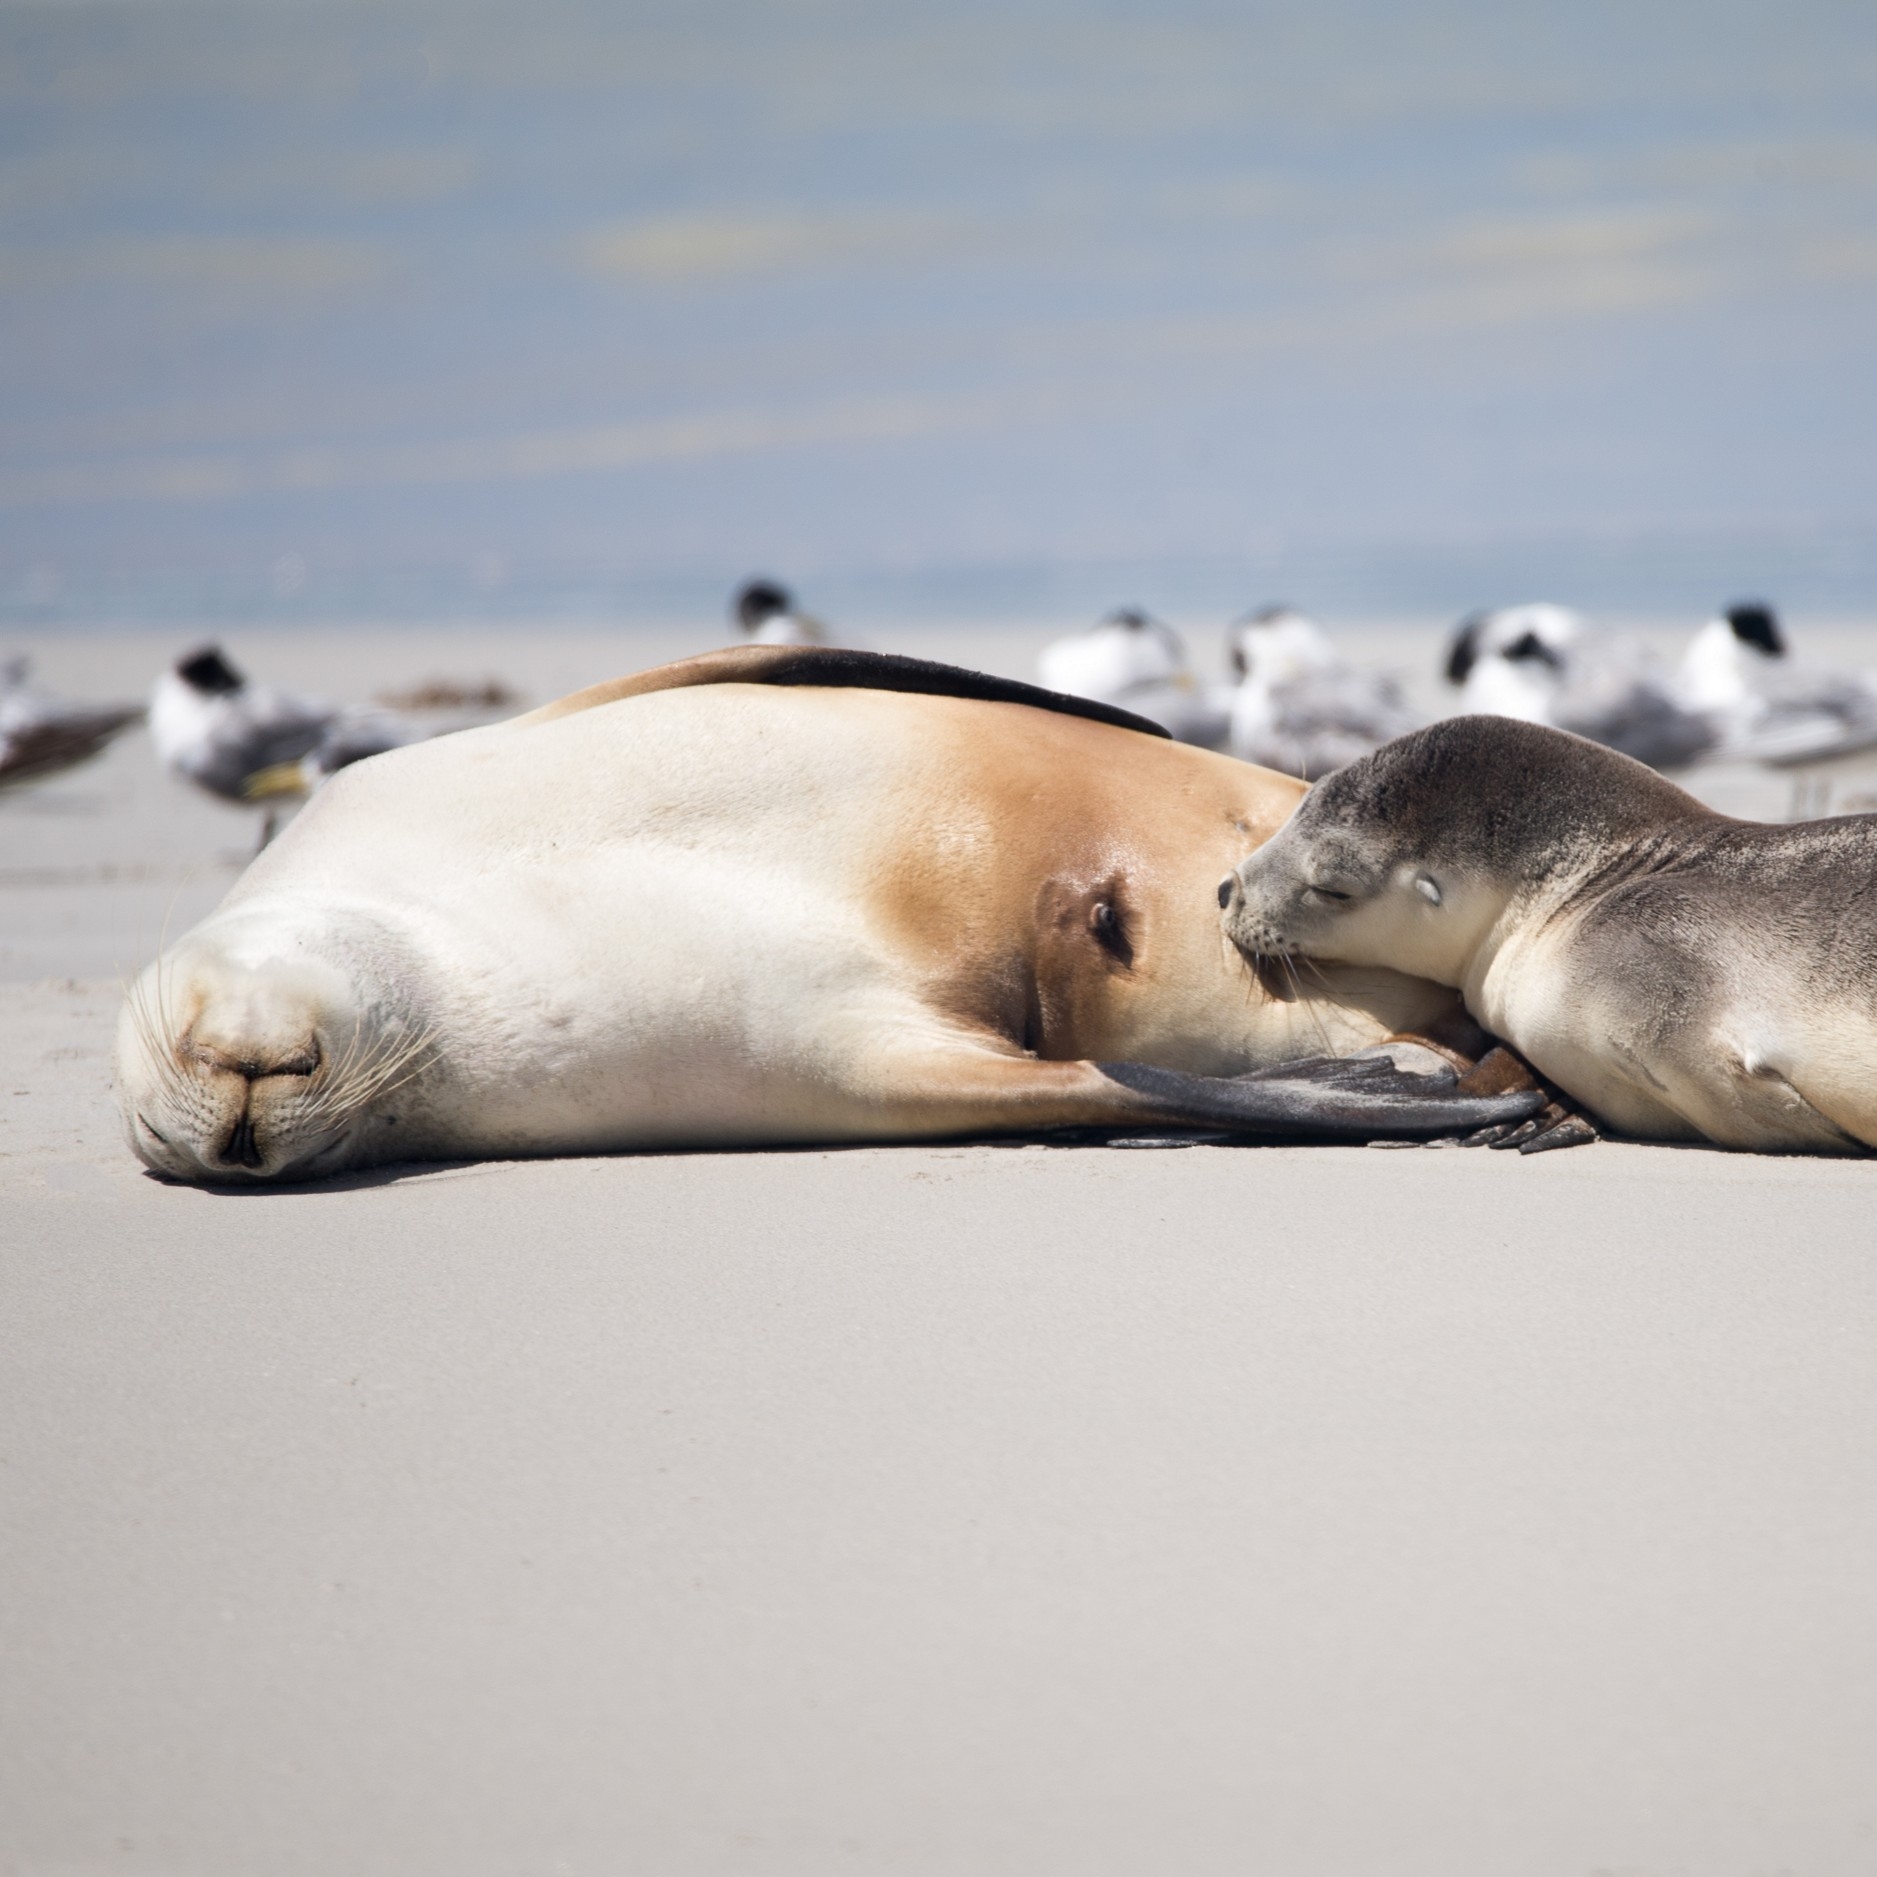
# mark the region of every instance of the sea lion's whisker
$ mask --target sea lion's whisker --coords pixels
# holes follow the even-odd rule
[[[1334,1053],[1327,1030],[1313,1000],[1307,997],[1294,961],[1288,954],[1283,957],[1284,969],[1298,1001],[1303,1003],[1326,1054]]]
[[[371,1099],[376,1100],[393,1093],[410,1083],[432,1065],[433,1057],[414,1062],[406,1071],[394,1080],[382,1084],[373,1089]]]
[[[355,1019],[353,1032],[336,1063],[305,1111],[311,1116],[349,1118],[370,1096],[368,1085],[377,1065],[398,1044],[395,1037],[376,1040],[367,1038],[362,1015]]]
[[[407,1060],[400,1073],[397,1067],[389,1067],[370,1082],[348,1092],[344,1103],[322,1112],[322,1119],[333,1126],[343,1126],[368,1106],[412,1082],[431,1066],[431,1057],[414,1057]]]
[[[373,1099],[421,1055],[423,1046],[421,1040],[416,1044],[376,1058],[361,1072],[352,1086],[345,1091],[348,1105],[355,1107]]]
[[[335,1087],[344,1088],[362,1048],[363,1026],[362,1016],[355,1016],[353,1031],[338,1057],[326,1069],[321,1082],[320,1096]]]
[[[131,998],[132,1022],[140,1045],[165,1095],[173,1100],[188,1100],[189,1091],[180,1058],[180,1046],[170,1029],[164,1000],[161,962],[160,957],[152,974],[155,1008],[151,1004],[151,994],[141,977],[133,986]]]
[[[164,980],[164,961],[167,951],[167,937],[183,883],[180,879],[172,888],[159,929],[158,945],[151,972],[156,1007],[153,1013],[145,1006],[142,1010],[145,1040],[160,1080],[172,1098],[187,1098],[191,1095],[181,1058],[181,1039],[173,1032],[168,1014],[169,1006]]]
[[[374,1100],[409,1082],[426,1068],[433,1041],[429,1026],[419,1026],[412,1034],[387,1036],[378,1046],[358,1052],[351,1049],[323,1088],[306,1103],[301,1112],[309,1118],[341,1126]]]
[[[1319,960],[1304,954],[1292,954],[1295,964],[1301,969],[1308,969],[1320,987],[1333,998],[1334,994],[1328,974]]]

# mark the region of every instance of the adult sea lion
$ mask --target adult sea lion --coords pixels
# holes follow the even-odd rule
[[[1629,1134],[1761,1150],[1856,1151],[1877,1145],[1877,817],[1863,815],[1798,825],[1755,824],[1717,814],[1637,762],[1578,737],[1527,723],[1486,716],[1452,719],[1398,740],[1316,785],[1281,832],[1242,862],[1221,888],[1227,932],[1249,957],[1305,956],[1354,964],[1382,960],[1460,989],[1472,1015],[1588,1108]]]
[[[1343,1060],[1457,1015],[1453,994],[1388,970],[1331,973],[1299,990],[1263,981],[1221,935],[1213,891],[1221,868],[1285,819],[1299,784],[1166,739],[1115,710],[912,660],[826,650],[752,647],[709,655],[588,691],[518,719],[390,752],[340,772],[205,921],[140,978],[120,1024],[118,1079],[134,1148],[152,1168],[186,1179],[307,1177],[376,1161],[732,1144],[865,1140],[1180,1123],[1347,1137],[1449,1133],[1521,1120],[1545,1099],[1501,1051],[1478,1066],[1410,1044]]]

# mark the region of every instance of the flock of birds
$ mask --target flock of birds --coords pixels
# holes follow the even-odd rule
[[[1735,761],[1794,768],[1833,761],[1877,746],[1877,672],[1845,671],[1795,660],[1771,607],[1745,601],[1727,608],[1696,630],[1677,662],[1667,664],[1641,639],[1599,627],[1582,614],[1557,604],[1531,603],[1471,614],[1453,629],[1443,666],[1456,714],[1497,714],[1569,730],[1669,772],[1702,762]],[[1091,627],[1052,642],[1039,656],[1036,678],[1046,688],[1128,709],[1164,726],[1174,737],[1313,780],[1426,723],[1393,674],[1362,668],[1341,655],[1318,622],[1292,606],[1265,607],[1238,620],[1226,632],[1227,676],[1210,682],[1194,671],[1181,635],[1140,608],[1119,608]],[[739,626],[758,643],[828,644],[831,634],[780,585],[764,579],[747,584],[732,605]]]
[[[1831,669],[1794,659],[1772,608],[1756,602],[1733,605],[1697,629],[1676,662],[1662,661],[1640,640],[1602,628],[1562,605],[1528,604],[1473,614],[1454,627],[1443,666],[1453,711],[1504,715],[1572,731],[1668,772],[1708,761],[1746,761],[1799,770],[1877,747],[1877,673]],[[162,765],[215,798],[264,808],[263,845],[282,802],[304,797],[344,765],[511,707],[517,701],[502,685],[433,686],[372,706],[342,706],[249,679],[216,644],[191,650],[158,678],[147,706],[97,706],[61,700],[33,687],[25,660],[0,665],[0,787],[36,781],[85,761],[145,721]],[[1226,633],[1227,675],[1210,682],[1195,674],[1180,634],[1139,608],[1125,608],[1044,648],[1036,675],[1045,688],[1121,707],[1163,725],[1174,737],[1313,780],[1424,724],[1394,676],[1352,664],[1309,615],[1276,605],[1241,618]],[[751,641],[768,644],[830,644],[833,635],[773,580],[752,580],[732,600],[732,618]]]
[[[1642,640],[1597,627],[1578,612],[1552,604],[1527,604],[1471,615],[1455,626],[1443,666],[1454,707],[1441,715],[1496,714],[1572,731],[1668,772],[1715,760],[1793,767],[1825,763],[1877,746],[1877,673],[1838,670],[1794,660],[1772,609],[1756,601],[1731,606],[1696,630],[1677,662],[1664,662]],[[1232,681],[1208,684],[1193,673],[1177,633],[1131,608],[1045,648],[1038,675],[1052,688],[1121,705],[1161,723],[1175,736],[1312,780],[1425,723],[1391,675],[1360,668],[1343,657],[1314,620],[1290,607],[1269,607],[1238,621],[1226,636]]]

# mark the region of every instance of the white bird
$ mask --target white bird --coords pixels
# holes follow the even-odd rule
[[[30,661],[20,656],[0,667],[0,789],[37,780],[70,768],[101,752],[117,735],[142,720],[144,712],[141,706],[92,706],[58,700],[29,683]]]
[[[215,644],[190,651],[158,679],[150,702],[149,725],[159,758],[169,770],[220,799],[242,804],[248,779],[265,768],[299,759],[313,749],[341,713],[338,706],[249,681]]]
[[[1228,658],[1240,681],[1232,697],[1228,746],[1234,756],[1313,781],[1421,725],[1391,676],[1361,670],[1343,659],[1314,620],[1290,607],[1268,607],[1234,624],[1228,636]]]
[[[338,767],[414,740],[422,733],[388,711],[347,708],[249,681],[215,644],[190,652],[157,680],[149,711],[150,731],[160,759],[172,772],[222,800],[244,805],[257,800],[266,806],[260,845],[270,840],[276,823],[276,799],[309,792]]]
[[[1547,603],[1532,603],[1472,613],[1458,623],[1450,641],[1444,669],[1448,683],[1465,688],[1468,705],[1504,683],[1508,701],[1517,704],[1531,701],[1519,683],[1507,680],[1498,667],[1513,653],[1512,663],[1541,659],[1559,671],[1572,650],[1587,646],[1593,654],[1610,648],[1597,646],[1595,631],[1582,615],[1568,608]],[[1479,714],[1520,715],[1516,709],[1491,710],[1482,705]]]
[[[1794,662],[1773,610],[1761,602],[1736,603],[1699,629],[1686,649],[1674,675],[1677,695],[1689,708],[1707,712],[1721,728],[1718,754],[1784,766],[1826,761],[1877,746],[1877,676]]]
[[[1038,657],[1038,678],[1044,688],[1122,708],[1162,725],[1179,740],[1217,747],[1223,743],[1229,722],[1229,693],[1209,692],[1199,685],[1189,667],[1184,642],[1172,628],[1137,607],[1115,609],[1092,627],[1051,642]]]
[[[756,643],[776,645],[822,645],[831,643],[830,633],[822,621],[798,608],[789,590],[768,579],[754,579],[746,583],[733,598],[732,612],[737,625]]]
[[[1681,701],[1669,680],[1653,667],[1645,648],[1592,626],[1580,613],[1550,604],[1529,604],[1474,614],[1458,624],[1444,666],[1448,682],[1462,688],[1462,711],[1513,717],[1570,731],[1618,750],[1659,769],[1680,769],[1716,751],[1722,731],[1713,714]]]

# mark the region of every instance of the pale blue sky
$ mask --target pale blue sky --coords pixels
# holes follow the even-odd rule
[[[440,4],[0,2],[0,601],[13,613],[138,609],[692,604],[759,566],[854,605],[917,610],[1095,603],[1248,604],[1281,591],[1309,605],[1431,611],[1546,592],[1603,605],[1697,607],[1748,587],[1843,611],[1877,607],[1877,9],[1867,4],[1073,6]]]

